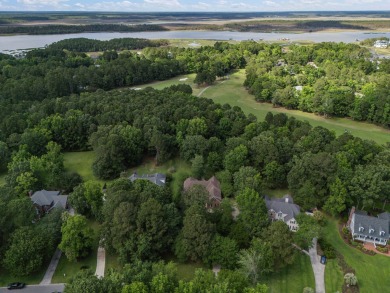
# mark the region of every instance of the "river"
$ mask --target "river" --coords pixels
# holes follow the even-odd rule
[[[235,40],[239,41],[252,39],[255,40],[263,39],[265,41],[274,41],[282,39],[288,39],[291,41],[301,41],[306,40],[316,42],[344,42],[348,43],[375,37],[390,37],[390,32],[384,33],[375,33],[367,31],[341,32],[323,32],[301,33],[267,33],[245,32],[223,31],[165,31],[159,32],[153,31],[151,32],[115,33],[102,32],[96,33],[65,34],[53,35],[24,35],[0,36],[0,52],[7,52],[17,50],[22,50],[34,48],[39,48],[64,39],[75,38],[86,38],[102,40],[109,40],[115,38],[136,38],[159,39],[201,39],[224,40]]]

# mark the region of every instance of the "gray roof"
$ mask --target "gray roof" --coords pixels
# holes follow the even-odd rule
[[[146,174],[138,175],[136,172],[129,177],[129,180],[132,182],[138,179],[144,179],[149,181],[159,186],[164,186],[166,182],[166,175],[164,174],[159,173],[151,174]]]
[[[383,219],[390,221],[390,214],[389,212],[385,212],[380,214],[379,213],[378,218]]]
[[[389,219],[384,219],[384,217],[389,216],[385,213],[381,214],[382,217],[376,217],[370,216],[363,214],[358,211],[354,213],[354,233],[362,235],[374,237],[385,238],[389,239],[390,222]],[[385,235],[380,235],[381,230],[385,232]],[[358,230],[362,227],[363,229]],[[371,229],[371,234],[370,232]]]
[[[51,205],[54,200],[54,197],[58,196],[61,193],[58,191],[53,191],[39,190],[41,191],[37,191],[32,195],[31,200],[32,200],[34,204],[36,204],[40,206],[47,206]]]
[[[295,218],[300,212],[300,207],[297,205],[293,203],[291,196],[287,195],[282,198],[273,198],[271,199],[267,197],[265,197],[265,202],[268,210],[272,210],[276,213],[281,212],[286,215],[284,219],[285,223],[291,219]]]

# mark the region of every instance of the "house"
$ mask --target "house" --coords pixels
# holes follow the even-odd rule
[[[312,62],[308,62],[307,65],[310,66],[314,67],[314,68],[318,69],[318,65],[317,67],[316,63]]]
[[[138,175],[135,171],[129,178],[130,181],[133,182],[136,180],[141,179],[147,180],[159,186],[164,186],[166,183],[166,175],[159,173],[152,174],[148,174]]]
[[[298,230],[299,226],[296,220],[296,216],[300,213],[300,207],[292,202],[293,200],[290,195],[286,195],[282,198],[273,198],[265,197],[265,201],[268,212],[269,217],[271,221],[276,221],[280,220],[286,223],[291,231],[295,232]]]
[[[68,209],[68,195],[62,195],[61,196],[60,191],[54,191],[40,190],[31,195],[31,200],[39,213],[42,214],[47,213],[52,209],[56,207],[66,209]]]
[[[387,40],[377,40],[376,42],[375,40],[374,47],[377,48],[387,48],[389,45],[389,41]]]
[[[187,178],[184,182],[184,191],[186,191],[195,185],[201,185],[205,187],[209,194],[209,201],[210,202],[206,203],[206,208],[214,208],[219,206],[222,200],[221,190],[220,185],[220,183],[215,176],[214,176],[207,180],[198,180],[194,178]]]
[[[387,212],[379,214],[377,217],[367,215],[367,212],[356,210],[354,206],[351,210],[349,218],[347,225],[351,232],[353,238],[360,241],[374,243],[374,245],[378,244],[382,245],[386,245],[389,239],[390,225],[390,213]]]

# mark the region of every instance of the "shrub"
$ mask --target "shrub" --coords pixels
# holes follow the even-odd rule
[[[329,259],[333,259],[336,258],[336,252],[333,246],[328,242],[324,239],[320,238],[319,241],[318,240],[320,246],[323,251],[324,255]]]
[[[348,227],[343,227],[342,230],[343,235],[347,237],[350,235],[350,229],[349,231]]]
[[[389,248],[387,247],[383,247],[377,246],[376,248],[379,252],[384,253],[388,253],[389,252]]]
[[[345,273],[344,279],[346,284],[352,286],[356,286],[358,281],[356,276],[352,273],[347,273],[346,275]]]

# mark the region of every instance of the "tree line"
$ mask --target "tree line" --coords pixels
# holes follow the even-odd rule
[[[78,38],[74,39],[68,39],[62,40],[51,44],[46,48],[57,50],[65,50],[79,52],[89,52],[106,51],[110,51],[114,50],[116,51],[131,50],[142,49],[148,47],[157,47],[170,44],[165,40],[153,40],[134,38],[120,38],[103,41],[85,38]]]
[[[49,25],[26,26],[4,25],[0,26],[0,34],[21,34],[38,35],[61,34],[85,33],[88,32],[132,32],[155,31],[163,31],[168,30],[162,26],[158,25],[146,24],[133,25],[111,24],[99,24],[77,25],[55,25],[51,24]]]

